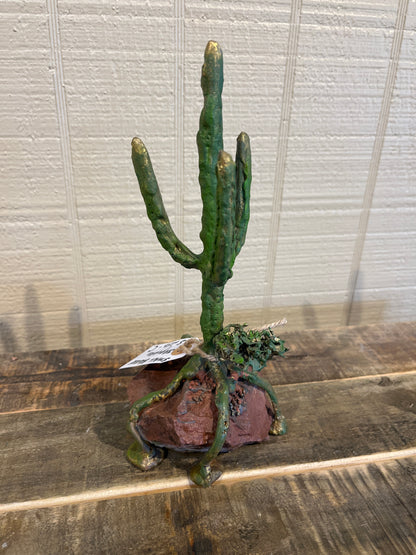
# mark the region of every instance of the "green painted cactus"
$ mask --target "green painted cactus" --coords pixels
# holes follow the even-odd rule
[[[199,179],[203,204],[201,238],[203,245],[202,254],[195,254],[180,241],[172,229],[163,202],[147,149],[139,138],[134,138],[132,142],[132,159],[149,218],[161,244],[169,253],[175,261],[187,268],[198,268],[202,274],[202,302],[201,325],[204,341],[204,348],[208,351],[212,351],[212,339],[223,327],[224,286],[232,276],[232,269],[235,259],[244,243],[249,219],[249,203],[251,179],[251,158],[249,136],[242,132],[237,139],[237,149],[235,163],[230,155],[223,151],[222,106],[221,96],[223,84],[223,61],[222,52],[217,42],[209,41],[205,51],[205,62],[202,69],[201,85],[204,95],[204,104],[201,114],[199,131],[197,137],[199,157]]]
[[[199,254],[195,254],[175,235],[168,218],[147,149],[139,138],[134,138],[132,142],[132,159],[149,218],[159,241],[175,261],[187,268],[196,268],[202,272],[202,301],[201,324],[204,356],[194,355],[188,360],[169,385],[161,390],[153,392],[133,403],[130,412],[129,430],[135,439],[127,454],[128,459],[142,470],[149,470],[163,460],[163,450],[143,440],[138,431],[137,425],[141,412],[154,403],[163,401],[175,393],[184,381],[193,379],[201,370],[210,374],[216,385],[215,402],[218,412],[217,426],[213,443],[197,464],[190,471],[190,477],[195,483],[204,487],[208,486],[218,478],[221,473],[212,471],[211,462],[221,451],[228,432],[230,417],[230,393],[235,387],[236,377],[266,391],[274,409],[274,419],[269,433],[275,435],[285,434],[285,421],[278,408],[277,399],[271,386],[257,375],[266,362],[267,357],[284,353],[283,343],[269,330],[263,334],[259,332],[254,339],[252,348],[260,347],[260,342],[265,342],[267,356],[261,355],[256,365],[251,358],[242,367],[240,355],[224,360],[224,353],[227,348],[227,339],[231,339],[231,344],[247,344],[247,337],[243,338],[243,326],[234,326],[235,337],[222,336],[231,332],[223,328],[224,310],[224,286],[231,277],[233,264],[244,243],[249,219],[249,208],[251,177],[251,162],[250,143],[247,134],[241,133],[237,139],[237,149],[235,162],[223,149],[222,111],[223,61],[221,49],[216,42],[210,41],[206,47],[201,82],[204,98],[197,138],[199,157],[199,179],[203,204],[201,238],[204,250]]]

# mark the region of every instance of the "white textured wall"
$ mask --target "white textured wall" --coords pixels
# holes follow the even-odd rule
[[[235,275],[226,288],[227,318],[257,324],[287,315],[292,327],[414,319],[416,310],[415,185],[416,155],[416,2],[409,0],[223,0],[50,0],[0,1],[1,233],[0,337],[2,350],[10,351],[170,338],[181,335],[183,328],[195,332],[199,309],[200,273],[178,267],[158,244],[146,215],[130,160],[130,139],[138,134],[148,146],[174,229],[192,249],[198,250],[201,207],[195,139],[202,99],[199,83],[204,47],[209,39],[219,40],[225,55],[224,122],[226,151],[235,152],[235,138],[242,129],[251,136],[253,162],[252,213],[246,244],[235,264]]]

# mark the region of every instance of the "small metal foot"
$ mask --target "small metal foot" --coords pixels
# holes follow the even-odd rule
[[[222,472],[218,470],[212,470],[212,469],[210,464],[205,465],[198,463],[192,467],[189,474],[192,481],[197,485],[203,487],[208,487],[211,485],[221,476]]]
[[[144,449],[136,440],[129,448],[127,452],[127,457],[130,462],[141,470],[143,471],[147,471],[153,468],[159,464],[163,461],[165,455],[163,450],[159,448],[152,446],[149,447],[150,450]]]
[[[281,415],[275,417],[272,423],[271,427],[269,431],[269,435],[283,435],[286,433],[287,429],[285,417]]]

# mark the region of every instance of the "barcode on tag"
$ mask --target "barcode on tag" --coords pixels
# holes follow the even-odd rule
[[[178,359],[187,355],[185,353],[171,354],[177,349],[186,342],[190,342],[190,338],[184,338],[168,343],[158,344],[154,345],[121,367],[119,368],[121,369],[146,365],[153,364],[159,364]]]

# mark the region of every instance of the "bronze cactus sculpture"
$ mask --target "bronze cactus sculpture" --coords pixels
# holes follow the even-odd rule
[[[244,331],[244,326],[234,325],[223,329],[224,309],[224,286],[231,277],[233,264],[244,243],[248,224],[251,177],[251,158],[249,136],[242,132],[237,139],[236,162],[223,149],[222,109],[223,67],[222,51],[216,42],[209,41],[206,48],[201,83],[204,99],[197,139],[199,158],[199,180],[203,204],[201,237],[203,248],[202,254],[195,254],[178,239],[169,222],[147,150],[140,138],[134,138],[132,142],[132,159],[148,215],[159,241],[175,261],[187,268],[196,268],[202,272],[202,311],[200,320],[205,358],[196,353],[188,360],[169,385],[134,402],[131,408],[129,428],[136,441],[128,450],[128,460],[143,470],[149,470],[163,459],[163,450],[144,441],[136,426],[142,411],[152,404],[165,399],[174,394],[185,380],[192,380],[201,369],[209,374],[216,384],[215,403],[218,410],[218,418],[214,440],[208,450],[190,472],[190,477],[196,484],[207,487],[221,474],[212,471],[210,463],[222,449],[228,430],[230,415],[230,394],[237,380],[244,380],[267,392],[275,413],[269,434],[278,435],[285,433],[285,421],[278,408],[277,398],[271,386],[257,375],[273,354],[283,355],[286,350],[282,341],[269,329]]]

